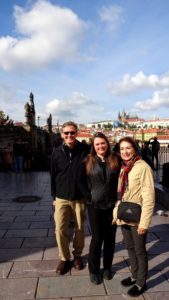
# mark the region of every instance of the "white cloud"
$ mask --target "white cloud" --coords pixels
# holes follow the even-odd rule
[[[118,95],[128,94],[136,91],[140,89],[156,89],[160,88],[169,87],[169,75],[167,74],[160,76],[154,75],[154,74],[147,76],[142,72],[140,70],[140,72],[135,75],[136,76],[130,76],[129,74],[125,74],[122,80],[118,82],[110,82],[108,85],[108,87],[112,94],[116,95],[120,94]]]
[[[132,111],[137,112],[142,112],[156,110],[161,109],[159,108],[164,107],[169,108],[169,89],[162,89],[164,90],[154,92],[152,98],[150,98],[144,101],[140,101],[136,102],[132,109]]]
[[[9,102],[13,102],[11,100],[14,98],[16,98],[16,94],[14,88],[13,88],[9,85],[5,83],[1,83],[0,86],[0,97],[1,107],[3,103],[4,104],[7,104],[8,106]]]
[[[0,38],[0,67],[6,70],[10,70],[20,68],[35,68],[46,65],[50,63],[62,60],[76,59],[78,53],[78,49],[83,33],[86,28],[86,24],[81,20],[78,17],[71,9],[58,7],[60,6],[53,5],[49,2],[45,0],[40,0],[35,2],[29,11],[18,6],[15,6],[14,15],[18,37],[4,36]]]
[[[61,100],[59,99],[55,99],[51,101],[46,105],[46,109],[45,110],[47,114],[51,113],[52,115],[53,116],[58,119],[70,119],[78,117],[80,117],[81,112],[89,106],[93,104],[92,100],[90,98],[83,94],[78,92],[74,92],[70,98]]]
[[[24,100],[21,100],[21,97],[14,87],[9,84],[3,83],[1,83],[0,86],[0,110],[4,111],[5,115],[8,115],[10,119],[17,120],[21,120],[21,116],[20,118],[21,115],[23,120],[24,118]]]
[[[117,5],[111,5],[107,6],[103,6],[100,11],[99,14],[101,19],[108,27],[111,31],[115,30],[123,21],[124,23],[123,15],[123,11],[121,7]]]

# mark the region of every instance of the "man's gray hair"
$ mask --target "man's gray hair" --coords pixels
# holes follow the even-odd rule
[[[78,128],[77,124],[72,121],[69,121],[65,122],[62,126],[62,132],[64,128],[68,126],[73,126],[77,132]]]

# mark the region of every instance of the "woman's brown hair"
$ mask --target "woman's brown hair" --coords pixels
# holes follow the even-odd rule
[[[98,133],[94,134],[93,139],[91,144],[91,148],[90,153],[87,158],[86,163],[86,170],[87,174],[91,174],[93,170],[96,160],[96,154],[97,156],[94,146],[94,140],[97,138],[101,138],[105,140],[108,146],[105,157],[107,158],[107,160],[108,164],[111,169],[119,167],[118,166],[118,161],[116,156],[112,153],[109,141],[107,137],[101,132],[96,132]]]
[[[119,140],[119,148],[120,150],[120,146],[122,142],[127,142],[132,145],[132,146],[137,154],[138,150],[138,144],[132,137],[128,136],[124,137]]]

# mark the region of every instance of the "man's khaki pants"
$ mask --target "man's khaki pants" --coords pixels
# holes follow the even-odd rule
[[[66,261],[64,260],[68,260],[72,257],[71,256],[69,248],[69,229],[70,221],[74,220],[74,231],[75,229],[73,240],[73,255],[76,256],[81,256],[84,245],[84,231],[85,209],[85,200],[71,201],[64,199],[56,198],[55,205],[55,214],[54,212],[55,228],[56,238],[59,252],[59,256],[61,260]]]

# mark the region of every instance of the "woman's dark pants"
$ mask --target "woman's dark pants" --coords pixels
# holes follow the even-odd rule
[[[99,209],[95,208],[92,206],[88,206],[88,213],[91,230],[92,237],[89,249],[89,256],[88,260],[89,272],[98,274],[100,270],[100,265],[102,246],[103,244],[103,268],[106,269],[110,269],[112,265],[113,255],[114,257],[115,239],[116,231],[117,227],[116,225],[112,225],[112,209]]]
[[[136,281],[136,285],[137,284],[141,287],[143,287],[146,282],[148,270],[148,261],[146,249],[146,240],[147,234],[139,235],[138,235],[136,226],[123,225],[121,226],[125,244],[126,248],[128,251],[129,258],[130,262],[132,277],[137,280]]]

